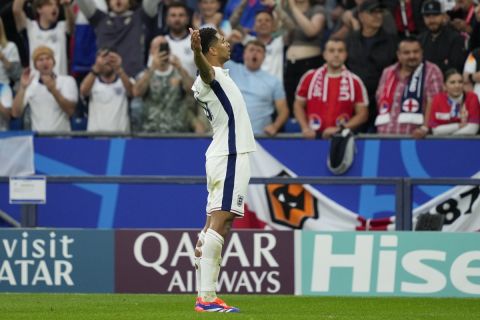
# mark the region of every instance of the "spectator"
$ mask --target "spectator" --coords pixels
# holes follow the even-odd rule
[[[325,24],[325,17],[322,6],[317,5],[315,0],[288,0],[288,7],[287,11],[295,27],[290,33],[287,41],[288,47],[286,54],[287,61],[284,76],[284,83],[289,107],[291,108],[295,99],[295,91],[300,80],[303,74],[309,70],[320,67],[323,61],[322,57],[321,46]]]
[[[132,84],[122,67],[122,60],[119,55],[106,49],[98,50],[96,61],[91,70],[83,80],[80,87],[80,93],[83,98],[89,98],[89,106],[87,131],[92,132],[106,131],[115,132],[123,132],[128,133],[130,130],[130,123],[128,111],[128,100],[132,95]]]
[[[2,19],[0,17],[0,83],[8,85],[12,82],[16,82],[19,80],[21,72],[21,65],[20,60],[19,53],[16,46],[13,42],[8,41],[6,36],[4,27]]]
[[[54,73],[55,58],[53,50],[46,46],[38,46],[33,52],[32,56],[33,64],[36,70],[35,74],[28,68],[24,70],[21,77],[19,89],[13,102],[12,111],[12,116],[18,118],[23,114],[25,106],[29,103],[31,114],[31,118],[32,130],[41,132],[54,131],[70,131],[70,127],[69,116],[73,115],[78,98],[78,93],[76,83],[72,77],[65,75],[58,75]]]
[[[30,68],[34,68],[32,57],[34,50],[39,46],[44,45],[50,47],[53,51],[55,55],[55,67],[54,72],[58,75],[65,75],[68,73],[67,44],[67,34],[71,34],[74,28],[74,21],[73,12],[70,6],[70,0],[34,0],[33,5],[34,13],[38,16],[38,20],[30,20],[25,13],[23,9],[26,0],[15,0],[12,8],[14,15],[17,31],[20,32],[26,29],[29,46],[30,58]],[[62,6],[65,13],[66,21],[59,21],[59,4]]]
[[[138,9],[133,9],[133,0],[108,0],[109,13],[106,13],[97,8],[94,0],[77,0],[79,6],[82,12],[87,18],[95,30],[97,45],[98,48],[108,48],[112,51],[118,53],[122,59],[125,70],[128,76],[133,77],[139,73],[144,67],[144,61],[145,25],[149,25],[153,22],[153,18],[156,14],[159,0],[143,0],[142,4]]]
[[[478,98],[473,92],[465,92],[464,88],[462,75],[457,69],[448,69],[445,74],[445,92],[438,93],[433,99],[430,115],[429,125],[434,135],[474,135],[478,132],[480,120],[480,106]]]
[[[95,32],[93,27],[92,27],[83,13],[81,12],[77,3],[76,2],[73,6],[75,17],[75,31],[72,43],[73,48],[72,49],[71,72],[75,74],[76,79],[81,81],[90,71],[92,66],[95,62],[97,52]],[[102,11],[108,12],[107,5],[104,0],[94,0],[97,8]]]
[[[464,80],[465,86],[466,84],[467,92],[473,90],[480,100],[480,48],[476,48],[469,54],[466,60],[463,71]]]
[[[289,112],[282,84],[279,79],[267,72],[260,69],[266,54],[265,44],[258,40],[251,40],[245,46],[243,55],[244,65],[232,61],[226,62],[225,67],[229,69],[231,77],[238,86],[245,100],[249,116],[254,134],[266,134],[272,136],[276,135],[288,118]],[[272,122],[274,113],[276,113],[275,120]]]
[[[139,80],[135,84],[133,90],[135,96],[143,97],[144,105],[141,118],[139,131],[145,132],[172,133],[191,132],[193,127],[196,132],[202,132],[202,127],[195,117],[193,108],[194,104],[193,98],[189,94],[194,80],[182,66],[178,58],[172,55],[165,37],[159,35],[151,42],[150,56],[151,66],[147,69],[139,76]]]
[[[184,69],[186,69],[192,78],[196,77],[197,69],[193,59],[193,53],[190,47],[191,46],[190,39],[190,34],[188,29],[190,17],[188,7],[182,3],[172,3],[168,8],[166,20],[169,32],[165,37],[167,39],[171,53],[179,59]]]
[[[198,7],[199,7],[198,11],[194,13],[192,21],[192,25],[193,25],[195,29],[199,29],[203,27],[211,27],[218,30],[223,19],[223,13],[219,11],[221,6],[220,0],[198,0]]]
[[[469,43],[467,48],[471,51],[479,47],[480,47],[480,23],[478,23],[480,20],[480,5],[477,5],[474,11],[475,15],[474,22],[472,25],[472,31],[471,35],[469,39]]]
[[[243,42],[244,43],[257,39],[265,45],[266,49],[266,56],[261,68],[266,71],[275,76],[283,82],[284,46],[284,34],[277,29],[278,24],[281,23],[288,31],[294,28],[292,21],[287,16],[281,5],[275,6],[275,0],[269,0],[263,2],[270,9],[266,10],[258,11],[255,17],[254,29],[255,35],[248,34],[244,37]],[[247,31],[242,30],[246,35]],[[274,18],[278,16],[278,21]]]
[[[9,129],[9,122],[11,117],[12,97],[12,92],[10,87],[8,84],[2,83],[0,81],[0,131],[5,131]]]
[[[462,70],[465,62],[466,54],[463,37],[455,30],[446,24],[446,14],[442,13],[441,3],[435,0],[431,0],[424,3],[422,8],[422,12],[427,30],[423,32],[419,35],[419,39],[422,46],[425,59],[437,65],[444,72],[451,68],[455,68],[460,71]]]
[[[229,0],[225,7],[224,13],[224,17],[229,20],[231,27],[235,28],[240,25],[243,29],[248,30],[248,32],[252,30],[254,23],[255,16],[257,12],[266,9],[265,5],[263,4],[264,0]]]
[[[329,138],[342,128],[356,129],[368,120],[368,98],[364,84],[358,76],[347,70],[344,64],[347,58],[346,44],[343,40],[329,39],[325,46],[324,57],[326,64],[320,68],[308,71],[302,78],[298,87],[294,107],[295,116],[301,127],[303,136],[310,139],[315,138],[318,133],[324,138]]]
[[[337,21],[336,26],[334,26],[331,37],[344,39],[351,33],[356,31],[360,31],[361,27],[361,23],[359,20],[359,11],[367,11],[371,8],[377,7],[380,1],[376,0],[355,0],[356,5],[348,10],[342,11],[340,21]],[[382,10],[382,29],[388,34],[393,36],[397,36],[397,29],[395,25],[395,21],[392,13],[388,10]],[[382,1],[382,8],[386,8],[385,7]],[[339,13],[334,12],[334,17]]]
[[[394,12],[395,20],[398,32],[401,38],[408,38],[419,34],[425,30],[425,27],[422,15],[421,14],[422,3],[429,0],[399,0],[394,8]]]
[[[369,101],[369,119],[361,131],[371,132],[375,132],[375,118],[377,114],[377,107],[375,98],[375,94],[383,69],[395,62],[396,58],[396,38],[388,35],[382,27],[384,16],[383,12],[385,7],[379,2],[373,1],[368,5],[360,6],[358,12],[358,20],[360,24],[360,30],[351,32],[346,39],[347,45],[348,59],[347,63],[349,70],[360,77],[365,85],[367,90]]]
[[[381,134],[395,134],[408,135],[412,134],[416,138],[422,138],[428,131],[428,118],[430,106],[433,96],[440,92],[442,87],[443,77],[440,69],[434,64],[423,60],[423,53],[419,40],[414,38],[405,38],[400,41],[398,45],[397,54],[398,62],[393,65],[388,67],[383,71],[376,94],[378,109],[378,115],[376,119],[377,132]]]
[[[456,0],[456,4],[454,8],[447,12],[450,19],[450,23],[452,27],[460,33],[464,38],[467,45],[471,41],[478,44],[478,39],[472,39],[470,40],[473,30],[477,28],[478,22],[475,12],[475,4],[473,0]]]

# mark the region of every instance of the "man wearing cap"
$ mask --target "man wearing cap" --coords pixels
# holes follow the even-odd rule
[[[361,24],[359,20],[359,12],[372,10],[378,8],[379,6],[384,7],[383,4],[381,6],[379,0],[365,0],[361,1],[355,1],[359,4],[357,6],[349,10],[344,11],[341,18],[342,23],[340,27],[333,31],[331,37],[345,39],[350,32],[356,31],[360,31],[361,27]],[[383,10],[382,13],[383,17],[382,22],[382,28],[387,34],[392,36],[396,36],[397,32],[397,28],[395,24],[395,19],[390,10]]]
[[[50,131],[67,132],[71,130],[69,118],[74,112],[78,97],[78,92],[76,83],[73,77],[64,75],[56,75],[53,71],[55,65],[54,52],[49,47],[43,46],[39,46],[33,52],[32,57],[35,73],[29,69],[25,69],[22,75],[19,89],[13,103],[12,110],[12,116],[19,118],[23,113],[26,105],[29,104],[31,112],[32,131],[46,132]]]
[[[425,59],[436,64],[444,72],[449,69],[454,68],[459,71],[462,71],[466,56],[466,52],[463,37],[455,30],[446,24],[447,16],[442,12],[441,3],[435,0],[429,0],[422,5],[422,14],[427,30],[423,32],[418,36],[423,49]]]
[[[369,101],[369,119],[362,131],[370,132],[374,132],[375,128],[374,124],[376,113],[376,107],[375,94],[383,69],[395,62],[396,58],[395,54],[397,42],[396,38],[386,33],[382,27],[384,19],[384,5],[377,1],[372,1],[369,6],[359,6],[358,16],[360,24],[360,30],[352,32],[346,38],[348,56],[347,65],[350,70],[361,78],[365,85],[368,93]]]

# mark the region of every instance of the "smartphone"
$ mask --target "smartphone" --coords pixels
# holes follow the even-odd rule
[[[165,51],[165,52],[169,53],[170,49],[169,51],[169,46],[168,42],[163,42],[165,43],[161,43],[159,47],[159,52]]]

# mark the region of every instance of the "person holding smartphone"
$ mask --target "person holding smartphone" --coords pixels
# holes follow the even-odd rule
[[[133,89],[134,96],[143,98],[143,108],[141,112],[139,127],[134,129],[141,132],[170,133],[193,132],[204,132],[203,127],[197,119],[195,111],[193,98],[190,93],[190,89],[193,83],[193,79],[187,71],[183,68],[179,58],[170,53],[170,47],[166,38],[162,36],[158,36],[152,40],[150,48],[149,67],[139,75]]]

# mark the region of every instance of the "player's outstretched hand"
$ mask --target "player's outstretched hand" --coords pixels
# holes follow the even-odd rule
[[[191,37],[191,49],[196,53],[201,53],[202,50],[201,41],[199,30],[195,30],[191,28],[189,28],[190,33]]]

